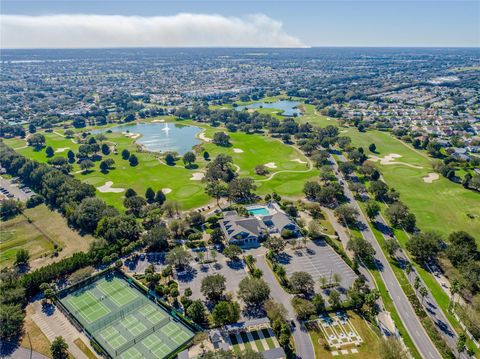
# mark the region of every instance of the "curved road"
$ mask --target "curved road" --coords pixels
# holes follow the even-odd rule
[[[293,334],[295,345],[297,358],[307,359],[311,359],[315,358],[314,349],[309,335],[306,329],[302,323],[300,323],[296,317],[294,310],[290,302],[293,296],[284,291],[284,290],[277,281],[266,261],[265,255],[258,255],[256,265],[263,273],[263,279],[269,284],[271,291],[270,296],[277,302],[283,304],[287,311],[290,318],[294,320],[295,324],[295,327],[292,334]]]

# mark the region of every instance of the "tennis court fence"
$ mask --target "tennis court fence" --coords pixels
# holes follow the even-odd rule
[[[119,319],[123,318],[131,312],[149,303],[148,299],[144,297],[138,297],[133,301],[120,310],[109,314],[91,324],[86,326],[89,331],[93,333],[107,326],[113,322]]]
[[[158,323],[148,328],[131,340],[121,346],[117,349],[115,351],[115,355],[117,356],[119,355],[141,341],[161,328],[165,325],[170,321],[170,318],[166,317],[165,317]]]

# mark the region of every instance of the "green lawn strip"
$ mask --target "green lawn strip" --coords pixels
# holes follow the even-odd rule
[[[252,344],[251,344],[249,339],[246,333],[244,332],[240,332],[240,335],[243,341],[245,348],[251,349],[253,350]]]
[[[269,349],[274,349],[276,347],[274,342],[270,335],[269,331],[267,329],[263,329],[261,330],[266,341],[269,346]]]
[[[265,351],[266,349],[263,345],[259,336],[258,332],[256,331],[251,331],[250,333],[254,339],[258,350],[261,351]]]
[[[436,328],[433,322],[427,314],[423,306],[418,299],[413,288],[408,279],[404,271],[399,266],[397,262],[391,258],[385,250],[384,247],[385,240],[381,232],[373,226],[370,227],[381,247],[384,254],[388,260],[391,267],[403,291],[409,300],[423,326],[431,340],[444,358],[450,358],[449,353],[450,349]]]
[[[452,314],[449,309],[450,305],[450,299],[441,286],[436,280],[432,274],[426,270],[413,260],[410,261],[418,274],[427,287],[455,331],[459,334],[464,332],[464,331],[457,320]],[[408,235],[402,230],[395,230],[395,236],[400,243],[404,251],[408,256],[408,252],[405,247],[408,240]],[[475,351],[478,350],[472,340],[467,337],[467,346]],[[480,352],[476,354],[480,358]]]

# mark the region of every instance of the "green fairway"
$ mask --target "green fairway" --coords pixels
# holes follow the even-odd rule
[[[374,155],[381,157],[391,154],[398,154],[403,156],[394,160],[398,162],[403,162],[417,167],[410,167],[404,164],[381,164],[377,163],[386,182],[401,193],[401,200],[405,202],[416,216],[418,225],[423,230],[434,230],[446,235],[453,231],[464,230],[474,235],[480,233],[480,193],[464,189],[461,185],[453,183],[442,177],[428,184],[422,179],[433,171],[431,165],[432,161],[426,154],[417,151],[393,137],[389,133],[377,131],[368,131],[364,133],[359,132],[355,129],[349,128],[346,134],[351,137],[354,145],[363,147],[367,155]],[[375,155],[369,151],[368,145],[374,142],[377,148]],[[470,218],[468,214],[473,214],[474,218]],[[480,241],[480,237],[477,236],[476,240]]]
[[[113,182],[111,188],[127,189],[132,188],[142,196],[149,186],[156,190],[165,189],[166,197],[179,202],[184,210],[199,207],[208,203],[212,199],[204,193],[204,182],[195,179],[194,174],[204,173],[208,162],[203,159],[202,148],[210,153],[210,159],[223,152],[232,156],[235,167],[240,175],[252,177],[257,181],[258,194],[263,195],[275,191],[279,194],[293,199],[302,195],[304,181],[316,176],[318,171],[311,169],[304,155],[292,146],[287,145],[276,139],[258,134],[247,134],[240,132],[230,133],[232,147],[220,147],[210,142],[203,142],[197,152],[197,169],[187,169],[180,159],[175,166],[165,165],[162,154],[147,152],[137,152],[137,146],[133,139],[118,133],[103,133],[107,137],[106,144],[116,144],[118,154],[112,153],[102,158],[112,158],[115,162],[115,168],[105,173],[99,170],[99,161],[95,162],[95,167],[86,173],[81,171],[78,164],[73,165],[72,174],[79,179],[96,187],[100,187],[109,181]],[[56,152],[56,156],[66,156],[69,147],[73,152],[78,152],[78,144],[62,136],[63,130],[45,133],[47,146],[52,146]],[[18,139],[9,139],[5,142],[27,157],[43,162],[48,160],[44,150],[36,151],[30,147],[21,146]],[[97,195],[108,203],[118,208],[123,208],[124,193],[108,190],[103,192],[97,191]],[[226,130],[190,121],[182,121],[182,123],[198,126],[204,129],[203,137],[212,138],[215,132]],[[138,156],[139,165],[133,167],[119,155],[124,148]],[[267,176],[259,176],[254,172],[257,165],[266,165],[271,167]]]

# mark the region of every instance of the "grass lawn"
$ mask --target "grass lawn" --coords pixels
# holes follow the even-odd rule
[[[377,358],[379,357],[377,349],[380,342],[380,339],[374,331],[370,328],[368,323],[357,314],[352,311],[347,311],[351,322],[363,340],[359,347],[357,347],[358,353],[338,356],[342,358],[351,358],[364,359]],[[316,359],[330,358],[334,358],[330,351],[324,345],[326,341],[321,330],[316,323],[309,326],[309,334],[314,345],[315,355]],[[355,348],[355,346],[347,346],[341,349],[350,349]]]
[[[198,169],[186,169],[182,161],[178,161],[176,166],[168,166],[163,161],[163,156],[157,153],[143,152],[137,152],[137,146],[133,140],[119,133],[105,133],[107,143],[115,143],[119,154],[112,153],[104,157],[115,159],[115,168],[105,174],[99,170],[99,162],[95,162],[95,167],[86,173],[81,172],[78,164],[74,164],[72,172],[75,177],[96,187],[100,187],[108,181],[113,181],[112,188],[132,188],[138,193],[143,195],[149,186],[156,190],[166,188],[171,189],[171,193],[167,193],[167,198],[178,201],[185,210],[198,207],[206,204],[211,200],[204,192],[204,182],[192,180],[192,175],[197,172],[204,172],[207,164],[202,155],[203,151],[198,147],[197,160]],[[211,159],[222,152],[231,155],[239,172],[240,176],[248,176],[257,180],[258,194],[263,195],[275,191],[281,195],[294,199],[302,196],[303,186],[305,181],[316,176],[318,171],[309,169],[308,165],[294,160],[306,161],[305,156],[292,146],[287,145],[276,139],[257,134],[247,134],[239,132],[230,133],[232,146],[228,147],[220,147],[212,143],[204,142],[200,147],[209,152]],[[76,152],[79,146],[63,136],[63,129],[45,134],[47,146],[52,146],[55,150],[69,148]],[[4,141],[26,157],[42,162],[48,161],[44,150],[36,151],[29,147],[20,148],[17,138]],[[98,196],[118,208],[123,208],[123,193],[105,192],[97,192]],[[128,162],[122,159],[120,153],[125,148],[136,154],[139,160],[139,166],[131,167]],[[203,128],[206,137],[212,138],[214,133],[223,129],[187,121],[181,123],[195,125]],[[270,174],[266,176],[260,176],[255,173],[255,166],[269,163],[277,168],[269,169]],[[66,156],[66,151],[55,153],[59,156]]]
[[[30,254],[30,267],[36,268],[70,255],[75,252],[87,250],[93,238],[90,236],[81,236],[76,232],[69,228],[64,218],[58,212],[52,211],[43,205],[33,208],[24,210],[25,216],[19,215],[14,218],[4,222],[2,225],[2,237],[0,241],[0,268],[13,264],[15,257],[17,251],[21,248],[27,249]],[[61,250],[56,258],[50,256],[54,251],[55,244]]]
[[[75,345],[90,359],[96,359],[97,357],[87,345],[83,342],[81,338],[78,338],[74,340]]]
[[[52,357],[50,350],[51,343],[45,335],[32,319],[31,317],[35,312],[33,307],[30,305],[26,307],[26,315],[24,325],[25,336],[24,334],[19,346],[28,349],[32,348],[33,350],[46,356],[50,358]]]

